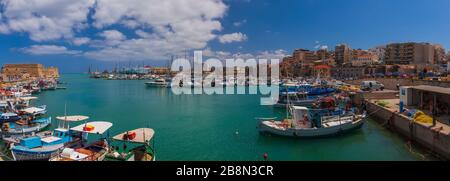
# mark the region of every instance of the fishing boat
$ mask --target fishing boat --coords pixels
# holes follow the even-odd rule
[[[288,99],[289,101],[289,103],[295,106],[301,106],[308,107],[312,105],[316,100],[315,98],[307,95],[308,94],[303,92],[299,92],[293,91],[295,92],[282,92],[280,93],[278,101],[274,106],[280,108],[286,108],[288,104]],[[289,99],[288,97],[289,95]]]
[[[147,87],[168,87],[170,86],[170,82],[167,82],[165,79],[161,78],[158,78],[154,79],[152,81],[146,82],[145,83]]]
[[[123,147],[121,150],[118,145],[117,147],[111,146],[110,151],[106,156],[105,161],[155,161],[155,155],[154,146],[151,141],[155,133],[153,129],[149,128],[139,128],[134,130],[124,132],[113,137],[112,139],[117,142],[122,143],[123,141]],[[134,146],[130,149],[126,149],[129,145]]]
[[[52,155],[62,150],[65,146],[79,142],[81,140],[80,136],[73,135],[69,131],[70,126],[69,123],[87,120],[89,117],[85,116],[77,115],[75,116],[66,116],[56,117],[59,121],[58,128],[53,130],[53,132],[48,131],[27,136],[13,136],[4,138],[2,139],[6,141],[11,144],[11,152],[14,160],[19,161],[30,161],[39,160],[48,161]]]
[[[2,123],[13,122],[18,121],[22,119],[22,117],[15,113],[11,112],[5,112],[7,113],[2,113],[0,116],[0,123]]]
[[[78,144],[65,147],[60,153],[56,154],[50,158],[50,161],[102,161],[106,156],[109,151],[109,146],[106,138],[103,138],[97,141],[92,142],[86,146],[87,141],[88,142],[87,138],[88,134],[103,135],[113,124],[109,122],[99,121],[93,121],[95,122],[90,122],[74,127],[70,129],[71,131],[82,134],[82,141]]]
[[[266,133],[283,136],[302,138],[308,138],[325,137],[343,133],[359,128],[364,124],[365,114],[357,114],[350,112],[338,115],[324,116],[320,116],[318,117],[313,115],[309,108],[298,106],[290,106],[290,110],[291,118],[287,118],[282,121],[278,121],[273,118],[258,118],[259,120],[258,128],[261,133]]]
[[[23,119],[15,122],[5,123],[2,126],[3,130],[2,131],[3,134],[23,134],[35,132],[39,132],[47,127],[51,124],[51,117],[43,117],[39,118],[33,119],[31,121]]]
[[[47,111],[44,109],[31,109],[21,112],[21,116],[15,113],[8,113],[2,114],[1,119],[0,117],[1,123],[0,121],[1,127],[1,133],[6,135],[11,134],[24,134],[34,132],[38,132],[47,127],[51,124],[51,117],[46,117],[45,112]],[[38,112],[34,111],[38,110]]]
[[[321,87],[315,87],[313,88],[308,91],[308,95],[314,96],[315,95],[325,95],[330,94],[336,92],[336,89],[335,88]]]
[[[335,95],[340,99],[337,105],[334,97],[325,97],[317,100],[314,109],[305,107],[292,105],[288,95],[287,100],[286,119],[281,121],[275,120],[277,118],[259,118],[258,128],[261,133],[268,133],[276,135],[285,136],[304,138],[324,137],[338,134],[360,128],[363,124],[366,116],[366,112],[359,113],[355,108],[351,108],[351,104],[348,98],[343,95]]]
[[[36,116],[42,114],[46,114],[47,111],[46,106],[47,105],[41,105],[43,106],[35,107],[31,107],[25,108],[19,111],[20,112],[33,115],[34,116]]]
[[[312,85],[308,83],[304,82],[300,83],[282,83],[280,86],[280,92],[300,92],[307,93],[308,96],[312,96],[323,95],[331,94],[337,91],[337,89],[321,85]]]

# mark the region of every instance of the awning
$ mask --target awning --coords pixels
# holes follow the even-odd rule
[[[72,122],[83,121],[89,119],[89,117],[87,116],[78,115],[75,115],[71,116],[60,116],[55,118],[62,121]]]
[[[435,86],[424,85],[421,85],[417,86],[411,86],[411,88],[418,90],[429,92],[433,92],[438,93],[450,95],[450,88],[447,88]]]
[[[22,97],[18,98],[22,100],[25,101],[26,101],[38,99],[37,97]]]
[[[126,132],[124,132],[113,137],[114,140],[124,141],[128,142],[139,143],[146,143],[151,140],[155,133],[153,129],[149,128],[140,128]],[[124,135],[128,133],[129,134],[134,132],[136,134],[135,138],[131,139],[124,139]]]
[[[30,107],[28,108],[22,109],[21,111],[31,114],[37,113],[40,112],[45,111],[45,109],[36,107]]]
[[[102,134],[108,130],[113,124],[109,122],[101,121],[93,121],[95,122],[90,122],[83,124],[77,126],[70,129],[71,130],[79,132],[81,132],[93,134]],[[88,127],[93,129],[85,129],[85,127]]]

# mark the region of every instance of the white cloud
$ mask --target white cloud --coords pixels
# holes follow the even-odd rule
[[[89,10],[94,4],[94,0],[84,0],[80,1],[66,0],[2,0],[0,3],[3,8],[2,17],[3,21],[0,21],[0,33],[23,32],[28,33],[31,39],[35,41],[39,41],[54,40],[62,38],[73,38],[74,32],[86,27],[86,23]]]
[[[328,49],[328,46],[326,45],[317,45],[313,48],[317,49],[322,50]]]
[[[232,24],[236,27],[237,27],[241,26],[247,22],[247,21],[245,18],[244,20],[235,22]]]
[[[96,44],[103,48],[98,50],[87,52],[85,56],[101,60],[142,60],[167,58],[169,54],[179,54],[185,50],[202,49],[206,46],[209,41],[217,38],[215,32],[222,29],[219,19],[223,17],[228,7],[220,0],[186,0],[182,1],[176,0],[132,0],[128,1],[118,0],[97,0],[97,4],[93,17],[94,21],[93,25],[98,28],[104,28],[112,25],[119,24],[123,25],[128,28],[133,29],[138,37],[130,39],[124,39],[114,44],[96,41]]]
[[[23,48],[24,52],[35,54],[51,54],[50,52],[57,54],[81,54],[90,58],[100,60],[149,60],[166,59],[171,55],[181,54],[186,51],[204,49],[210,41],[218,38],[218,32],[222,30],[222,25],[220,21],[225,15],[228,8],[222,0],[127,0],[82,0],[78,1],[68,0],[0,0],[0,33],[26,33],[30,39],[37,42],[62,40],[70,45],[87,45],[91,48],[85,52],[72,51],[63,46],[42,45]],[[240,33],[234,33],[220,36],[221,42],[233,42],[247,40],[247,35]],[[95,34],[83,33],[88,27],[101,33]],[[121,32],[134,32],[136,36],[125,34]],[[241,24],[247,22],[243,20]],[[127,31],[122,28],[132,30]]]
[[[255,53],[248,53],[242,52],[234,53],[223,51],[215,51],[211,50],[209,47],[203,50],[203,55],[207,57],[211,57],[221,59],[219,60],[231,59],[229,58],[237,59],[235,58],[249,59],[253,58],[254,59],[269,59],[267,60],[274,59],[280,59],[280,60],[284,57],[288,56],[288,52],[284,50],[281,49],[268,51],[268,50],[264,51],[260,51]]]
[[[89,43],[91,39],[87,37],[80,37],[78,38],[74,38],[72,39],[72,43],[77,46],[83,45]]]
[[[327,45],[323,45],[319,47],[322,51],[323,50],[328,49],[328,46]]]
[[[100,33],[100,36],[107,40],[124,40],[126,39],[125,35],[124,35],[120,32],[116,30],[107,30]]]
[[[24,48],[21,48],[20,51],[21,51],[28,54],[37,55],[51,55],[60,54],[58,55],[64,54],[69,55],[73,55],[81,53],[80,51],[73,50],[69,50],[65,47],[64,46],[50,45],[32,45],[32,46]]]
[[[219,41],[222,43],[226,43],[239,42],[247,40],[247,36],[245,34],[238,32],[239,33],[234,33],[222,35],[218,37]]]

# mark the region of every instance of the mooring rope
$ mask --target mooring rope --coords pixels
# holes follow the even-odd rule
[[[412,141],[407,141],[405,144],[405,145],[408,149],[409,152],[415,155],[416,155],[420,156],[424,161],[426,158],[426,156],[425,155],[418,152],[415,152],[413,149],[412,145]]]
[[[8,160],[13,160],[13,159],[5,154],[4,155],[5,150],[1,150],[3,151],[0,151],[0,157],[2,158],[6,158]]]

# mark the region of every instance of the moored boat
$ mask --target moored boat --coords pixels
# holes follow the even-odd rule
[[[145,83],[147,87],[170,87],[170,82],[167,82],[165,79],[161,78],[157,78],[151,81],[147,82],[145,82]]]
[[[10,112],[8,112],[0,114],[0,123],[4,123],[9,122],[19,121],[21,118],[22,117],[18,115],[18,114]]]
[[[285,108],[289,105],[288,104],[291,104],[295,106],[301,106],[308,107],[312,105],[316,100],[316,98],[309,96],[306,93],[302,92],[281,92],[279,96],[279,98],[277,102],[274,106],[280,108]],[[289,99],[288,97],[289,95]]]
[[[43,106],[35,107],[31,107],[25,108],[19,111],[20,112],[33,115],[34,116],[36,116],[42,114],[46,114],[47,111],[46,106],[47,105],[41,105]]]
[[[317,117],[309,114],[311,113],[309,109],[305,107],[295,106],[290,106],[290,111],[293,118],[287,118],[282,121],[277,121],[274,119],[267,119],[261,118],[259,119],[258,128],[261,133],[268,133],[276,135],[300,138],[309,138],[324,137],[339,134],[353,130],[359,128],[363,125],[365,117],[365,113],[361,114],[356,114],[352,112],[348,112],[342,115],[320,116],[318,120]]]
[[[106,156],[105,161],[155,161],[155,152],[154,147],[151,142],[154,135],[154,130],[150,128],[138,128],[138,129],[127,131],[123,133],[116,135],[112,139],[117,142],[124,143],[122,149],[119,148],[119,146],[111,146],[110,152]],[[130,146],[134,146],[130,149],[127,149],[127,145]]]
[[[83,121],[89,118],[86,116],[80,116],[66,116],[56,117],[59,121],[58,128],[50,132],[40,133],[30,136],[2,138],[6,141],[9,141],[11,144],[11,152],[15,161],[20,161],[41,160],[48,161],[52,155],[63,149],[63,148],[69,144],[75,143],[82,140],[76,136],[72,135],[69,131],[69,123],[72,122]]]
[[[87,136],[90,134],[103,135],[113,124],[109,122],[99,121],[95,121],[93,122],[89,122],[69,129],[74,132],[82,134],[82,141],[78,144],[73,145],[65,147],[61,152],[56,154],[50,158],[50,161],[102,161],[105,157],[109,150],[108,142],[106,138],[101,138],[100,140],[92,142],[86,145],[87,141],[88,143]]]

